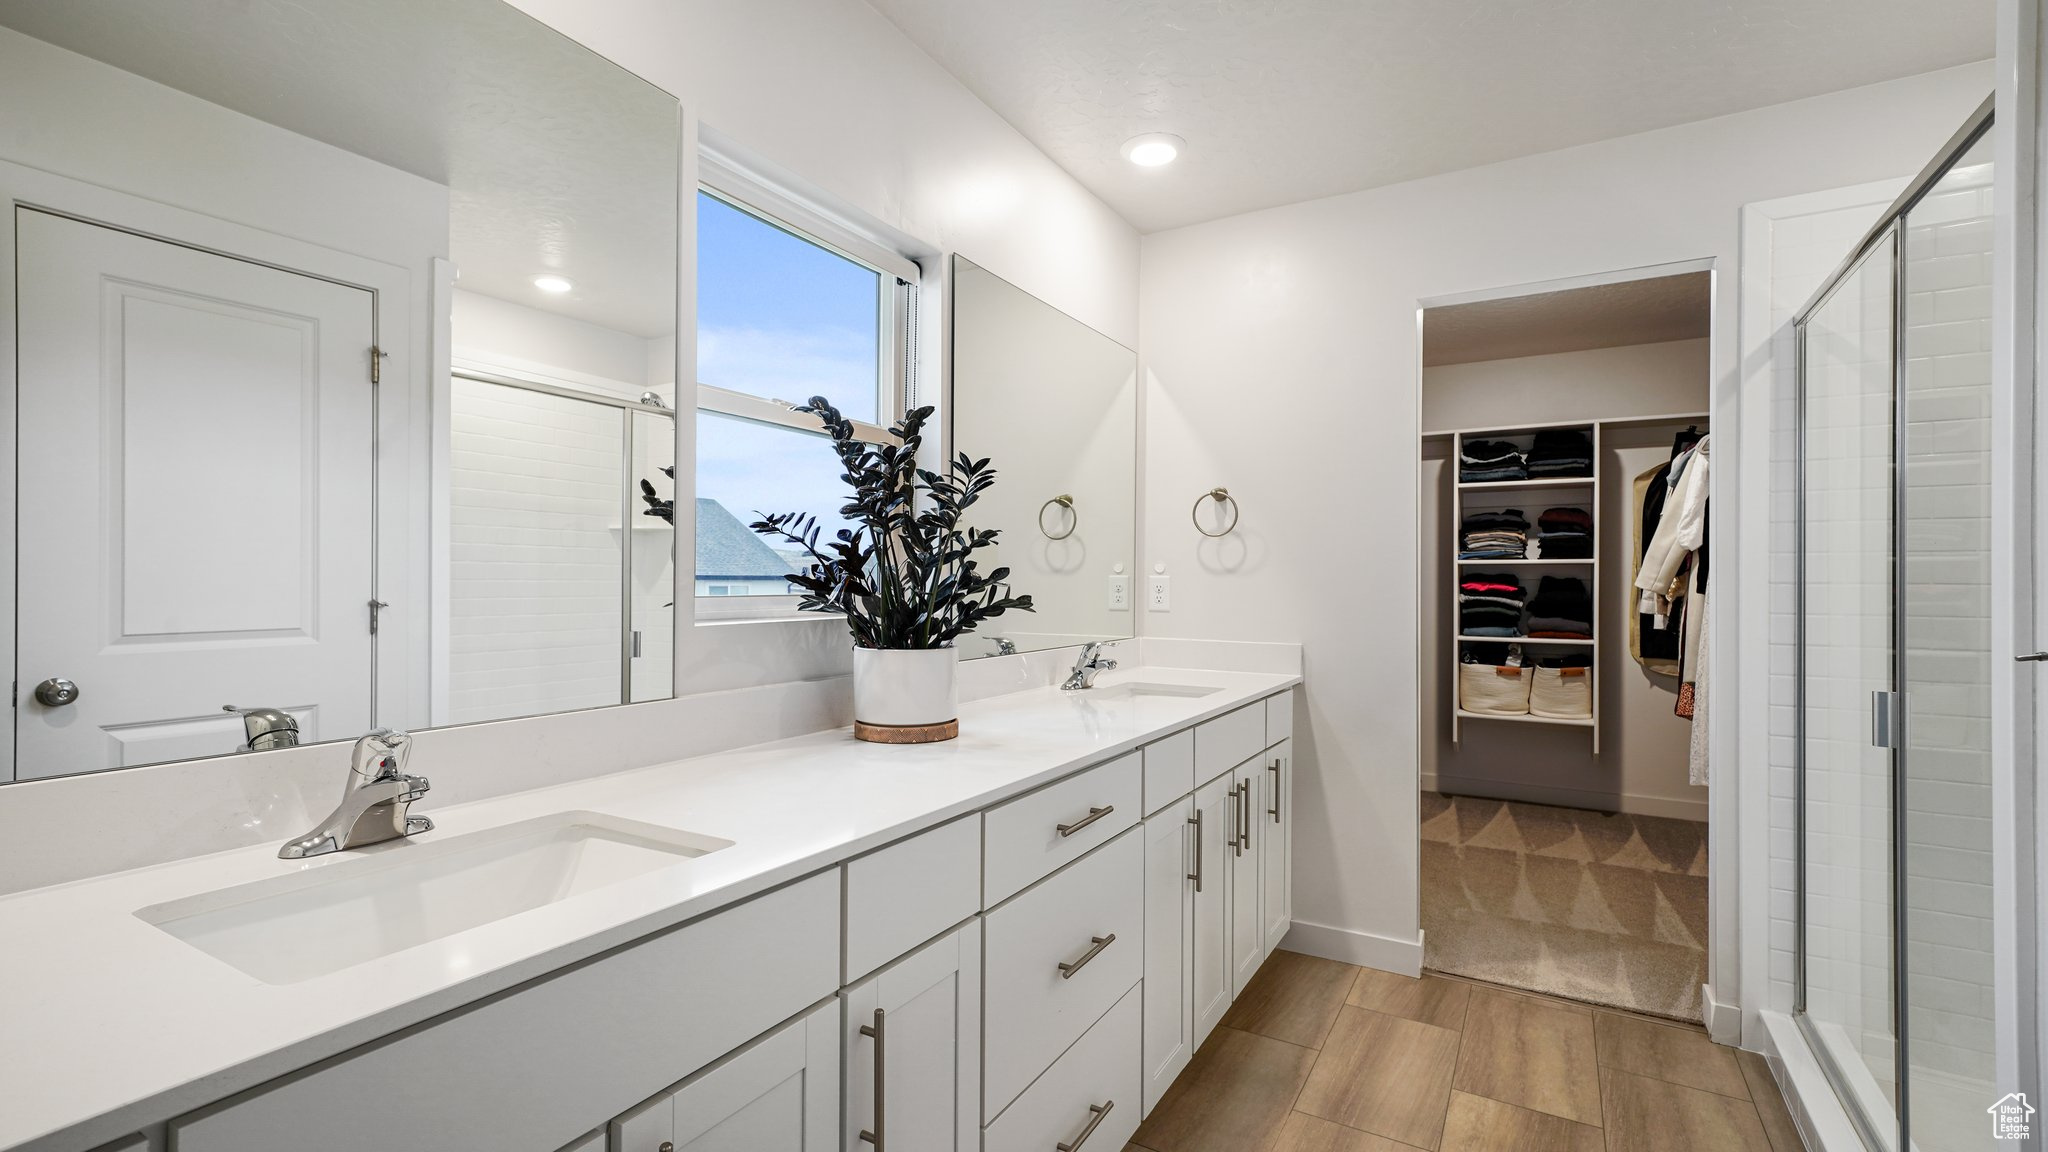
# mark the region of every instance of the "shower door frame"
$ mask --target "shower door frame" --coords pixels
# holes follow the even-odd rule
[[[1905,862],[1907,758],[1906,717],[1902,696],[1906,682],[1906,501],[1907,401],[1906,378],[1907,299],[1905,238],[1906,216],[1970,148],[1991,132],[1994,99],[1988,96],[1889,206],[1793,319],[1795,482],[1794,595],[1795,887],[1794,1021],[1867,1145],[1883,1148],[1873,1128],[1879,1118],[1868,1116],[1807,1012],[1808,942],[1807,763],[1807,327],[1810,320],[1881,245],[1889,243],[1892,278],[1892,469],[1891,485],[1892,645],[1889,690],[1897,700],[1890,739],[1891,995],[1894,1041],[1895,1127],[1891,1147],[1900,1152],[1911,1149],[1910,1075],[1907,988],[1907,872]]]

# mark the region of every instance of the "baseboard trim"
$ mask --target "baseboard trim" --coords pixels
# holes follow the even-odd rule
[[[1295,920],[1283,941],[1283,947],[1309,955],[1413,977],[1421,976],[1424,951],[1421,931],[1412,941],[1327,925]]]
[[[1427,773],[1421,775],[1419,790],[1601,811],[1618,811],[1632,814],[1682,819],[1705,823],[1709,818],[1709,803],[1705,798],[1694,800],[1625,793],[1621,794],[1535,785],[1522,782],[1443,776]]]
[[[1740,1047],[1742,1018],[1739,1004],[1719,1000],[1711,983],[1705,983],[1701,985],[1702,1005],[1702,1021],[1713,1041],[1720,1044],[1736,1047]]]

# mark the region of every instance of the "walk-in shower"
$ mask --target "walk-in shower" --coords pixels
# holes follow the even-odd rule
[[[1797,683],[1798,845],[1796,1019],[1870,1147],[1891,1152],[1996,1148],[1985,1108],[1995,1101],[1990,646],[1992,157],[1989,101],[1896,201],[1795,321],[1798,353]]]

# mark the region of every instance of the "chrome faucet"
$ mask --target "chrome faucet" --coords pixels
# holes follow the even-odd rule
[[[227,704],[222,710],[240,715],[244,721],[246,741],[236,751],[264,751],[298,746],[300,731],[296,719],[284,711],[268,707],[243,708]]]
[[[994,646],[996,650],[996,655],[1012,655],[1017,654],[1018,648],[1014,641],[1000,634],[990,634],[986,637]]]
[[[1074,667],[1062,685],[1062,689],[1068,691],[1091,689],[1097,675],[1101,672],[1115,669],[1118,665],[1117,661],[1101,655],[1104,642],[1088,642],[1084,646]]]
[[[284,844],[278,852],[281,859],[298,859],[370,845],[431,830],[434,824],[428,817],[408,815],[408,805],[430,791],[429,780],[403,772],[412,737],[404,733],[379,727],[358,740],[352,750],[350,772],[342,801],[335,811],[311,832]]]

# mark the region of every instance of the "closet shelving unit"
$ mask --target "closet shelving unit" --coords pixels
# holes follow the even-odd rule
[[[1465,721],[1495,721],[1588,729],[1592,734],[1593,752],[1597,755],[1599,706],[1598,653],[1600,609],[1599,555],[1600,511],[1600,424],[1591,420],[1497,428],[1461,430],[1452,433],[1453,500],[1450,538],[1451,568],[1460,582],[1469,571],[1529,572],[1523,583],[1532,599],[1541,575],[1579,576],[1586,581],[1593,611],[1593,636],[1586,639],[1465,636],[1457,631],[1458,612],[1453,608],[1450,650],[1452,741],[1458,742]],[[1526,663],[1532,664],[1539,654],[1584,653],[1594,656],[1591,678],[1592,714],[1585,718],[1558,718],[1524,714],[1501,714],[1467,711],[1461,705],[1458,678],[1463,646],[1468,643],[1514,643],[1522,646]],[[1542,509],[1559,506],[1583,506],[1594,517],[1592,557],[1584,559],[1459,559],[1464,518],[1470,512],[1520,508],[1530,522],[1532,534]],[[1592,445],[1592,465],[1587,476],[1504,481],[1464,481],[1458,478],[1465,442],[1476,439],[1510,440],[1526,448],[1537,432],[1562,429],[1586,431]]]
[[[1456,604],[1450,614],[1449,663],[1452,741],[1458,742],[1463,721],[1493,721],[1588,729],[1594,755],[1599,753],[1601,612],[1600,548],[1602,496],[1601,471],[1602,431],[1606,428],[1707,424],[1705,411],[1427,432],[1425,438],[1447,437],[1451,440],[1452,498],[1449,540],[1450,570],[1461,580],[1469,570],[1531,572],[1525,584],[1540,583],[1541,574],[1583,575],[1588,583],[1594,629],[1591,639],[1572,639],[1477,637],[1458,634]],[[1564,719],[1530,715],[1469,712],[1459,706],[1458,668],[1463,644],[1475,642],[1522,644],[1526,658],[1535,652],[1584,652],[1593,656],[1590,718]],[[1533,526],[1543,507],[1579,504],[1581,500],[1594,517],[1594,556],[1589,559],[1459,559],[1462,523],[1468,511],[1521,507]],[[1526,444],[1537,432],[1552,429],[1587,430],[1593,446],[1593,474],[1583,477],[1469,483],[1456,479],[1467,439],[1505,439]],[[1634,569],[1625,556],[1618,559],[1624,573]]]

